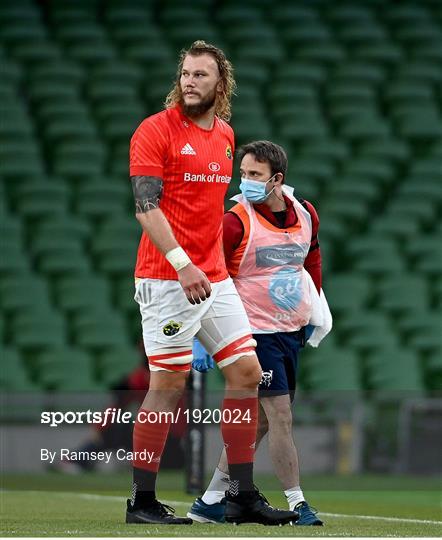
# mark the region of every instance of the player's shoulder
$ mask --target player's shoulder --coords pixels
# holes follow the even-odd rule
[[[160,128],[166,126],[170,121],[171,117],[169,108],[154,114],[147,117],[140,123],[136,131],[140,131],[149,130],[153,128]]]
[[[216,118],[218,127],[220,131],[225,133],[229,136],[233,138],[234,134],[233,129],[230,125],[229,123],[222,119],[217,116]]]
[[[319,221],[319,217],[317,212],[313,204],[309,201],[300,197],[297,197],[297,199],[300,203],[309,213],[312,219],[313,223],[318,223]]]

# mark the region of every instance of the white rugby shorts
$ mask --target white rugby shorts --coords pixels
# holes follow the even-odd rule
[[[211,296],[199,304],[193,305],[189,303],[181,286],[178,281],[143,278],[135,278],[135,299],[139,304],[142,320],[143,342],[151,371],[189,371],[193,360],[192,351],[193,338],[196,336],[221,369],[226,367],[242,356],[253,355],[256,343],[253,339],[248,319],[243,305],[231,278],[219,282],[211,283],[212,289]]]

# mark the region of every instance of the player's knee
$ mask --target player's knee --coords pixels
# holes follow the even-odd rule
[[[250,363],[246,366],[243,366],[239,374],[240,376],[239,380],[241,381],[243,387],[248,388],[256,388],[260,382],[262,377],[262,370],[258,362],[254,363]]]
[[[269,430],[276,429],[280,431],[292,431],[292,416],[290,408],[282,406],[280,407],[275,407],[272,411],[267,413],[269,417]]]

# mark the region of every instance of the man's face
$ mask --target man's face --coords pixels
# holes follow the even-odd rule
[[[216,60],[210,54],[204,54],[199,56],[186,56],[184,60],[180,80],[180,84],[182,92],[182,104],[184,115],[191,117],[197,117],[203,115],[214,106],[217,93],[222,90],[222,85]]]
[[[245,154],[241,162],[240,167],[240,172],[241,178],[245,178],[256,181],[267,182],[272,176],[271,168],[268,162],[258,162],[253,154]]]

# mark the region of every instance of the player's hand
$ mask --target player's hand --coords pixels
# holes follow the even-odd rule
[[[192,304],[198,304],[210,297],[211,291],[211,285],[204,272],[203,272],[192,263],[191,263],[186,266],[177,272],[179,281],[189,302]]]
[[[214,366],[214,362],[212,358],[196,338],[193,343],[193,355],[192,368],[200,372],[204,373],[215,367]]]

